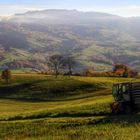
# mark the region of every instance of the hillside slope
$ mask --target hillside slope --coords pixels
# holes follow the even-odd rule
[[[22,69],[29,68],[33,70],[47,70],[46,59],[50,54],[57,52],[61,53],[65,55],[73,55],[78,62],[81,69],[88,67],[95,67],[96,70],[106,70],[111,69],[113,64],[118,63],[124,63],[131,66],[135,69],[140,70],[140,41],[139,37],[140,33],[140,18],[125,18],[117,16],[104,13],[88,12],[81,12],[74,10],[46,10],[42,11],[37,11],[29,12],[22,14],[17,14],[10,18],[0,21],[0,66],[3,67],[8,66],[13,69]]]

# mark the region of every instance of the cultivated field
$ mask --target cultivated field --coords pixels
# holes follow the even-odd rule
[[[61,76],[56,79],[54,77],[50,76],[32,74],[17,74],[13,76],[10,85],[5,85],[4,81],[0,80],[0,139],[5,140],[94,140],[135,140],[140,139],[140,119],[139,115],[122,115],[114,116],[110,114],[111,111],[109,105],[113,100],[111,93],[112,84],[119,82],[130,81],[133,79],[123,78],[103,78],[73,77]]]

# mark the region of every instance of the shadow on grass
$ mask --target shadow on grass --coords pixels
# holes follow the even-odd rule
[[[140,123],[140,116],[139,114],[131,115],[119,115],[113,116],[115,115],[109,115],[109,114],[105,116],[105,113],[103,116],[97,115],[92,116],[90,115],[85,114],[87,115],[75,116],[76,115],[71,116],[68,116],[66,117],[67,114],[64,114],[64,116],[62,116],[62,114],[58,116],[52,117],[51,118],[51,113],[48,113],[47,116],[49,117],[46,117],[46,114],[39,116],[40,115],[36,116],[35,115],[33,116],[27,116],[25,117],[21,116],[17,116],[5,119],[1,119],[0,121],[12,121],[29,120],[34,120],[36,121],[41,119],[45,120],[43,119],[53,118],[55,120],[56,117],[58,121],[59,116],[60,117],[60,121],[62,117],[69,119],[70,118],[79,118],[83,117],[83,119],[87,117],[91,117],[85,121],[81,121],[81,123],[77,122],[73,121],[75,122],[70,122],[72,127],[74,124],[76,127],[76,123],[78,123],[78,127],[80,125],[99,125],[114,124],[118,124],[122,126],[123,127],[135,124]],[[65,124],[69,124],[69,122],[65,121]],[[59,121],[56,123],[60,124],[59,123],[61,124],[61,120],[60,122]],[[54,124],[53,121],[52,123]]]
[[[8,94],[12,93],[17,92],[23,89],[28,88],[34,84],[41,82],[47,81],[45,80],[38,80],[36,81],[28,82],[24,83],[12,84],[0,86],[0,95],[3,94]]]
[[[140,123],[140,114],[134,114],[132,115],[109,115],[104,117],[104,118],[98,120],[92,121],[90,121],[89,120],[88,125],[99,124],[115,124],[113,123],[117,124],[121,124],[119,125],[125,126],[126,124],[126,126],[134,124]]]
[[[76,95],[78,96],[74,98],[76,99],[81,99],[86,98],[91,96],[92,95],[87,95],[82,92],[88,93],[87,92],[92,93],[90,92],[96,91],[100,89],[104,89],[99,85],[93,84],[87,82],[81,81],[76,80],[72,78],[69,78],[59,79],[50,78],[46,80],[39,80],[26,83],[16,84],[5,86],[1,86],[0,89],[0,98],[3,99],[9,99],[21,101],[26,102],[33,102],[56,101],[73,100],[73,98],[71,99],[68,97],[71,97]],[[81,91],[84,96],[82,97],[79,96],[79,95]],[[69,98],[68,100],[67,97]]]

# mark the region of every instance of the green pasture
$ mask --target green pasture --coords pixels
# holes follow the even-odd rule
[[[74,77],[61,76],[57,78],[50,76],[34,74],[14,74],[11,79],[9,85],[6,85],[4,80],[0,79],[0,139],[9,140],[65,140],[103,140],[134,139],[139,139],[140,137],[139,133],[140,125],[139,121],[140,121],[139,115],[125,115],[115,116],[111,115],[111,112],[109,104],[114,101],[111,94],[112,86],[114,83],[130,81],[133,79],[129,78],[120,78],[88,77]]]

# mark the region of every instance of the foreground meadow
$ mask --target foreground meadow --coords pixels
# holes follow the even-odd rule
[[[111,140],[126,139],[140,139],[139,131],[140,127],[140,120],[139,115],[129,115],[114,116],[110,114],[111,112],[109,105],[114,100],[111,94],[112,84],[119,82],[131,81],[133,79],[123,78],[111,78],[69,77],[60,77],[56,79],[54,77],[50,76],[32,74],[17,74],[13,75],[12,79],[9,85],[5,85],[4,81],[0,80],[0,139],[11,140],[26,140],[30,139],[36,140],[40,139],[41,140],[91,140],[109,139]]]

